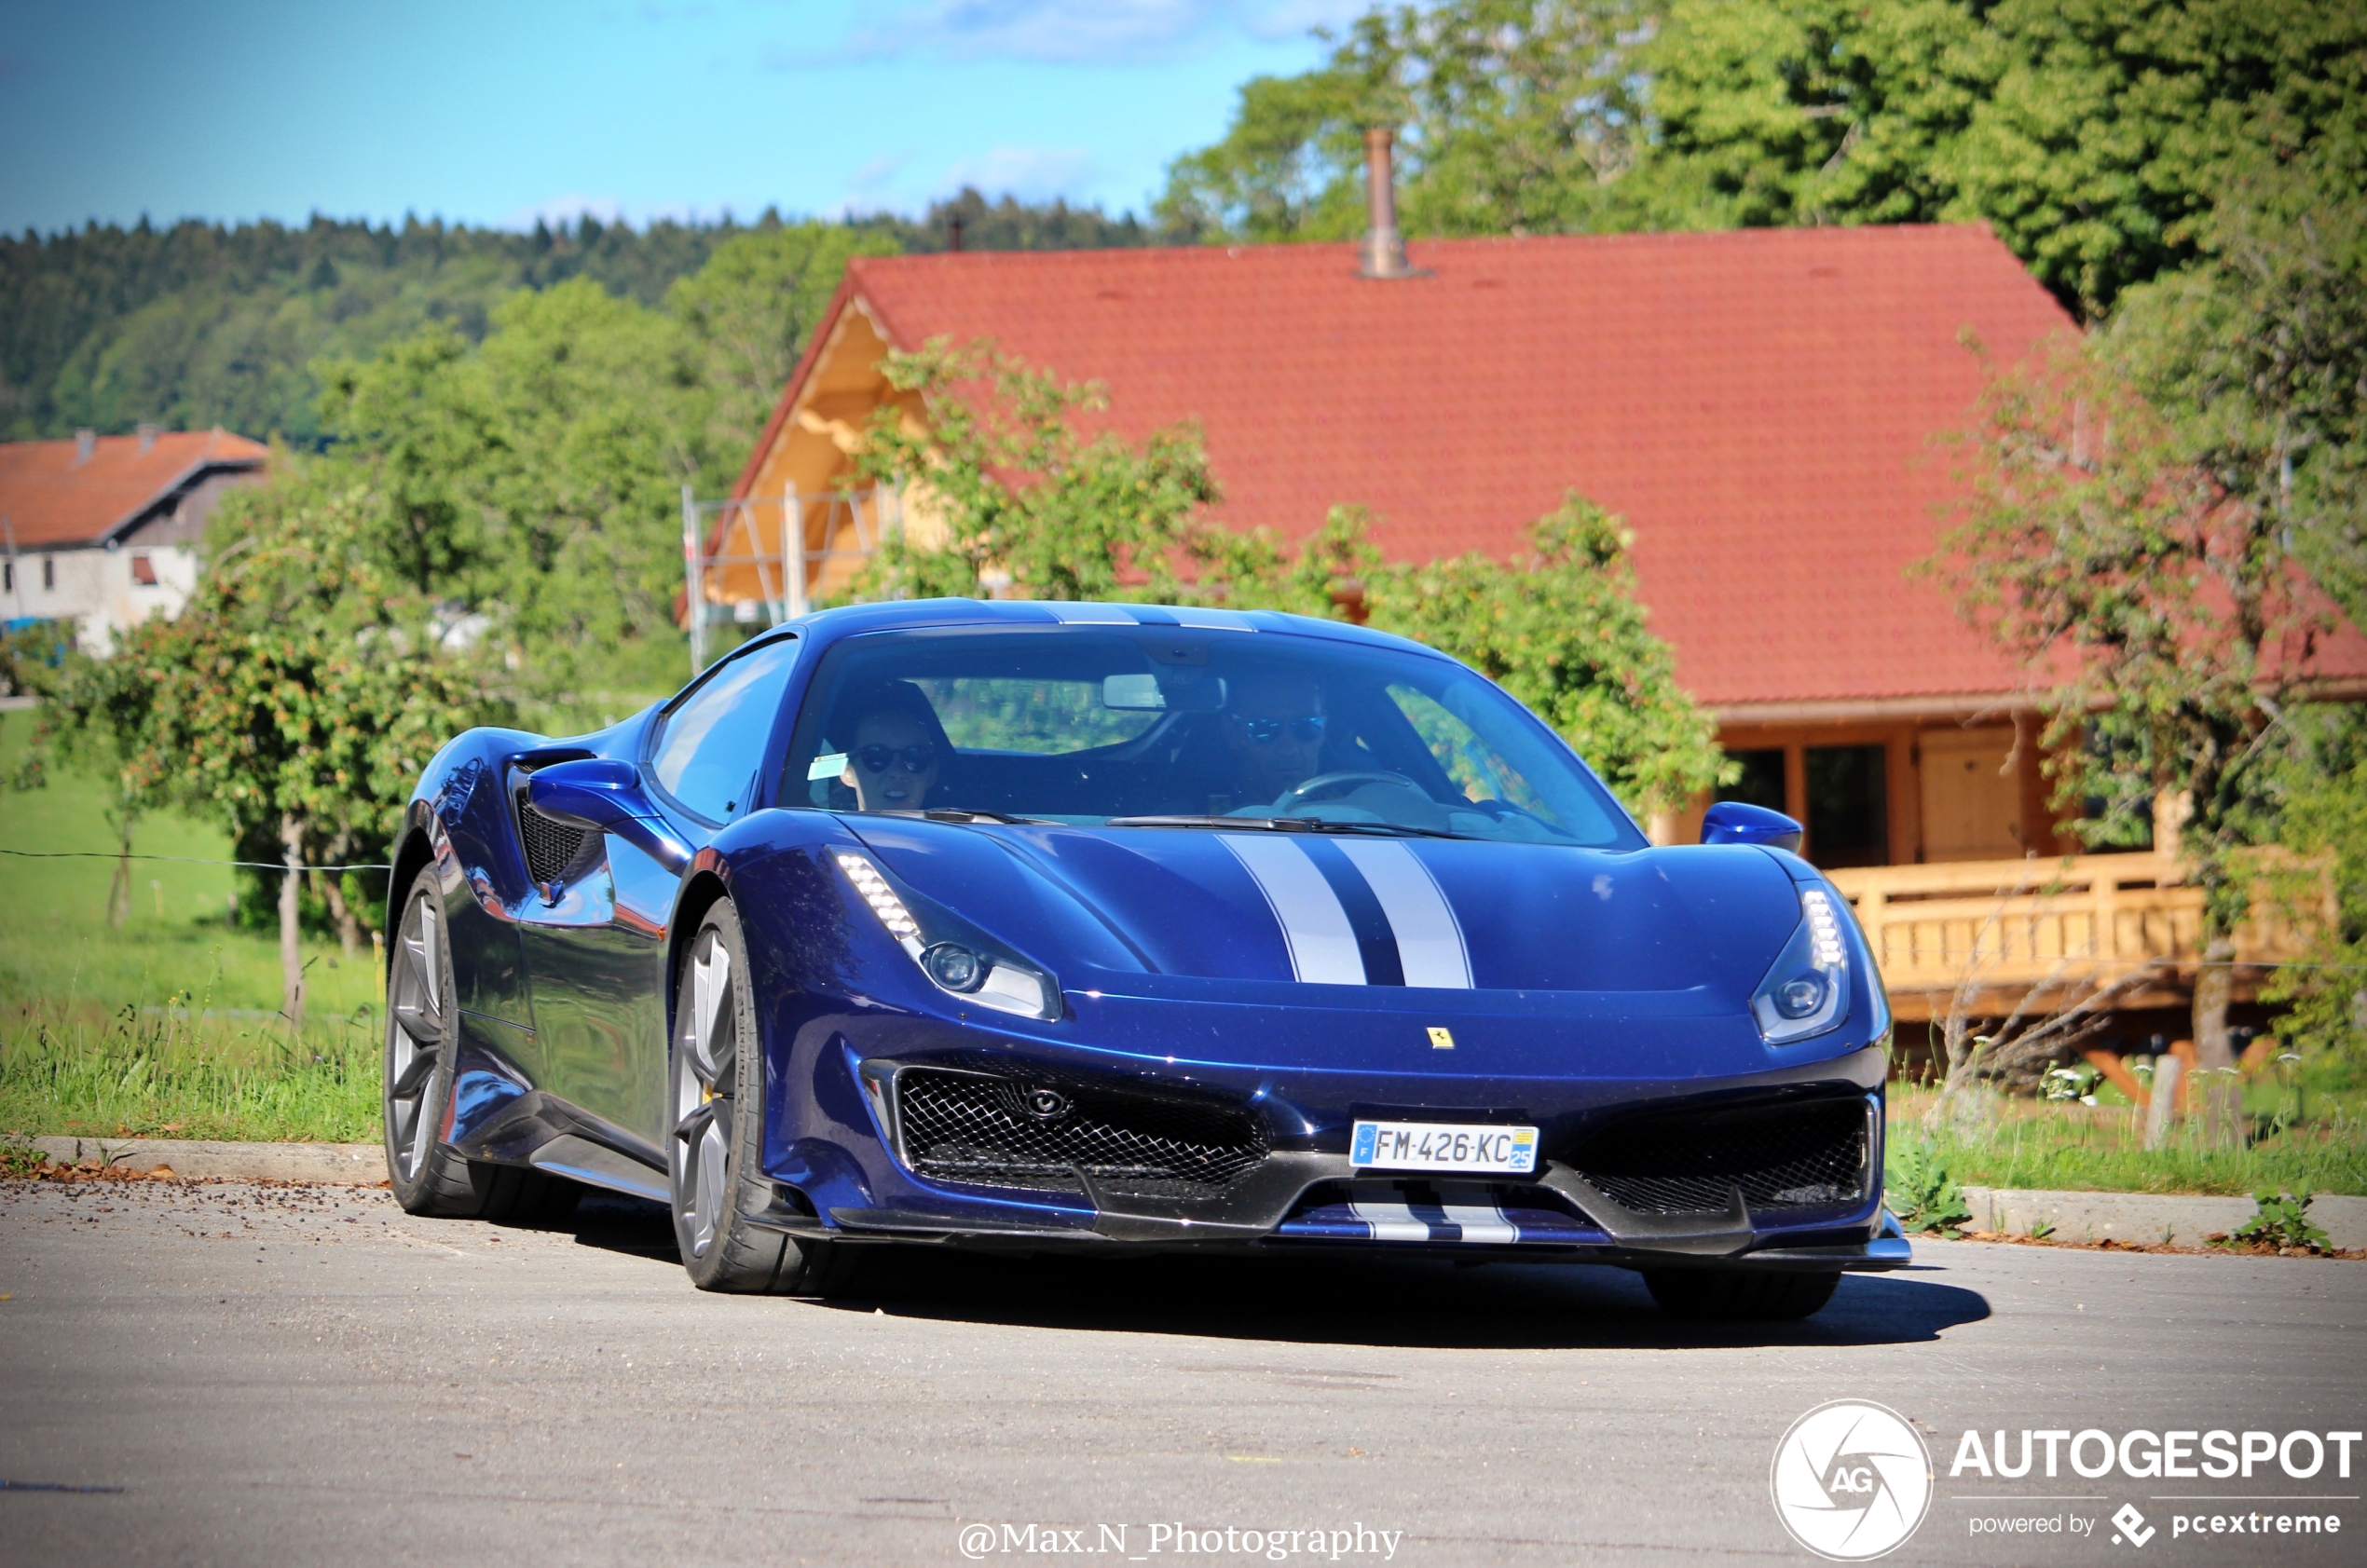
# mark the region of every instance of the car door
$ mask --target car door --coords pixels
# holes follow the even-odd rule
[[[665,1132],[664,1007],[666,924],[680,875],[614,834],[598,836],[521,926],[546,1089],[656,1145]],[[787,637],[767,639],[719,663],[655,719],[640,767],[643,782],[685,844],[695,852],[718,829],[751,808],[756,779],[800,645]]]

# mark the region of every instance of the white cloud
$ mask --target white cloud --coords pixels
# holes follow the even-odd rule
[[[1225,31],[1239,31],[1263,43],[1301,36],[1316,26],[1342,24],[1371,7],[1375,0],[901,0],[869,21],[859,22],[819,59],[801,61],[776,53],[773,64],[818,63],[821,59],[876,61],[919,53],[963,59],[1002,58],[1050,63],[1152,64],[1169,61]]]
[[[841,46],[845,55],[880,59],[919,52],[974,59],[998,57],[1051,62],[1140,62],[1166,58],[1207,25],[1217,0],[918,0],[851,30]]]
[[[868,160],[853,172],[846,184],[850,195],[858,197],[876,192],[887,184],[909,161],[908,156],[900,153],[883,153]]]
[[[1076,194],[1094,170],[1091,157],[1082,148],[1040,148],[1006,144],[954,163],[940,178],[936,195],[951,195],[965,185],[974,186],[991,198],[1009,194],[1034,203]]]
[[[1320,27],[1339,32],[1356,18],[1374,8],[1375,0],[1266,0],[1262,4],[1240,7],[1240,25],[1247,34],[1264,43],[1302,37]]]

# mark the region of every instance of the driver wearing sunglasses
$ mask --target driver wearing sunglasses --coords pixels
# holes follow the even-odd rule
[[[1222,739],[1238,782],[1238,800],[1244,805],[1270,803],[1320,772],[1326,728],[1323,688],[1312,678],[1278,672],[1251,674],[1234,680],[1221,727]]]
[[[938,784],[948,747],[940,721],[921,689],[899,680],[881,688],[867,705],[854,730],[841,782],[856,792],[861,811],[917,811],[926,807],[931,790]]]

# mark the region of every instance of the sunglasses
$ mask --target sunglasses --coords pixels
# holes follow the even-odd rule
[[[1288,719],[1277,718],[1236,718],[1249,741],[1259,745],[1271,744],[1281,739],[1285,733],[1300,743],[1313,743],[1322,741],[1326,729],[1326,718],[1319,715]]]
[[[916,775],[928,771],[936,765],[937,754],[933,745],[924,743],[898,749],[882,744],[868,745],[856,749],[854,755],[865,770],[873,773],[885,773],[900,760],[906,771]]]

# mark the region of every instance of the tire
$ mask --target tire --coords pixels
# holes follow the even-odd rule
[[[753,1224],[746,1217],[772,1207],[773,1193],[762,1173],[763,1073],[746,945],[735,909],[727,899],[710,908],[685,954],[675,995],[676,1024],[667,1072],[672,1130],[667,1140],[672,1210],[680,1255],[692,1284],[704,1290],[818,1296],[839,1293],[852,1287],[862,1254],[843,1245],[794,1238]]]
[[[1804,1319],[1821,1310],[1834,1294],[1840,1276],[1839,1273],[1802,1273],[1702,1268],[1645,1272],[1644,1279],[1656,1302],[1672,1316],[1690,1319],[1737,1321],[1781,1321]]]
[[[401,1207],[416,1215],[524,1221],[555,1221],[570,1214],[582,1190],[576,1183],[534,1169],[466,1160],[441,1139],[449,1103],[457,1045],[453,975],[441,890],[432,866],[417,874],[406,894],[390,959],[382,1107],[390,1184]]]

